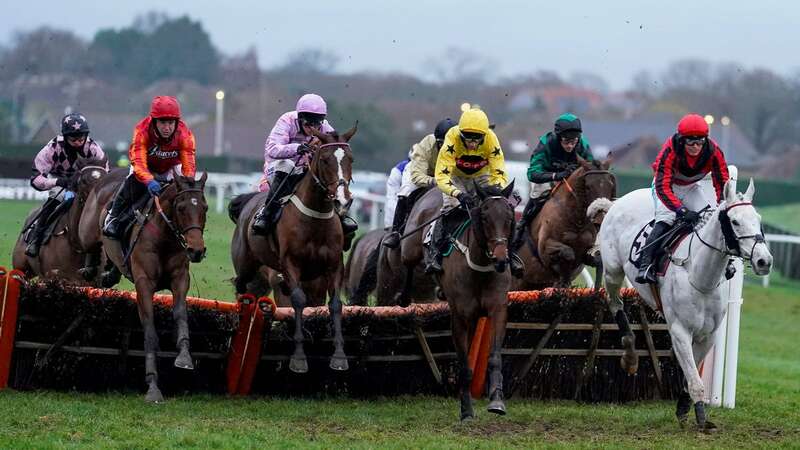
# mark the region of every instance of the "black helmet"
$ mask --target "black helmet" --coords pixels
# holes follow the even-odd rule
[[[64,117],[61,122],[61,134],[65,136],[87,134],[90,132],[88,122],[82,114],[76,113],[71,113]]]
[[[581,122],[578,117],[570,113],[560,115],[556,120],[554,127],[554,131],[557,136],[564,134],[568,136],[579,136],[582,132]]]
[[[436,126],[434,131],[434,135],[436,140],[443,140],[448,130],[458,124],[450,118],[445,118],[439,122]]]

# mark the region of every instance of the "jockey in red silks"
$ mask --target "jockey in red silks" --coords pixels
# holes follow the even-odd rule
[[[316,94],[305,94],[298,101],[295,110],[287,112],[280,116],[267,138],[264,153],[264,174],[259,185],[259,191],[270,191],[264,203],[255,216],[252,227],[256,234],[265,235],[270,234],[276,223],[277,214],[281,207],[280,199],[292,193],[296,185],[304,176],[311,158],[312,147],[319,145],[319,141],[311,132],[331,133],[335,129],[326,121],[327,105],[323,98]],[[356,222],[348,216],[342,214],[341,219],[346,244],[351,239],[358,226]]]
[[[54,214],[57,207],[63,203],[73,201],[76,194],[71,190],[70,181],[76,170],[75,165],[78,158],[97,159],[102,159],[106,156],[98,143],[89,137],[90,128],[87,119],[81,113],[73,113],[65,116],[61,121],[61,133],[46,144],[35,157],[31,182],[32,187],[39,191],[49,191],[49,197],[42,207],[33,230],[33,234],[25,251],[26,255],[33,257],[38,256],[40,246],[47,226],[61,214]],[[60,210],[65,210],[63,206]]]
[[[161,183],[171,181],[173,168],[178,170],[183,176],[194,177],[196,169],[195,155],[196,149],[194,134],[181,119],[180,104],[176,98],[171,96],[157,96],[153,98],[149,115],[141,120],[134,128],[132,142],[129,148],[129,157],[131,164],[130,173],[121,186],[116,195],[105,221],[103,232],[108,237],[120,239],[133,215],[130,207],[146,193],[157,197],[161,191]]]
[[[698,182],[710,173],[716,194],[716,203],[721,201],[724,186],[729,178],[727,166],[723,153],[717,143],[709,138],[709,128],[704,118],[696,114],[688,114],[678,122],[677,133],[666,140],[652,167],[655,173],[652,190],[655,207],[655,223],[640,256],[640,269],[635,281],[639,283],[656,283],[657,279],[653,265],[653,258],[657,248],[655,242],[669,230],[676,219],[695,225],[700,218],[699,211],[710,203]]]

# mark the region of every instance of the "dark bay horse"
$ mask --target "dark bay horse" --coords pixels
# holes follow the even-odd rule
[[[42,244],[38,257],[33,258],[25,255],[24,231],[19,236],[14,249],[12,259],[13,267],[23,271],[27,277],[59,278],[77,284],[93,284],[94,279],[86,280],[78,273],[84,263],[84,253],[78,239],[79,220],[92,187],[108,173],[107,158],[99,159],[78,158],[75,171],[70,188],[77,194],[70,204],[63,203],[58,208],[69,208],[58,218],[48,241]],[[32,221],[42,208],[36,208],[25,220],[23,230],[29,230]]]
[[[303,323],[302,314],[304,307],[324,305],[326,297],[330,297],[329,306],[334,333],[334,351],[329,366],[335,370],[348,370],[348,362],[344,352],[341,325],[342,304],[340,296],[344,270],[343,253],[343,232],[336,208],[347,207],[351,198],[349,187],[352,177],[352,153],[347,143],[357,131],[355,126],[340,137],[336,134],[315,134],[322,144],[315,148],[308,169],[284,208],[273,233],[267,236],[254,235],[251,225],[255,212],[265,200],[266,192],[251,197],[241,210],[231,214],[236,224],[231,246],[232,260],[236,274],[235,285],[237,294],[251,293],[260,294],[256,289],[266,283],[275,294],[277,303],[281,306],[291,305],[295,310],[294,351],[288,367],[295,373],[304,373],[309,370],[303,346]]]
[[[460,416],[462,420],[474,417],[470,388],[473,373],[468,364],[469,348],[480,316],[488,316],[492,337],[488,368],[489,374],[489,412],[502,415],[506,412],[504,399],[501,352],[506,330],[508,293],[512,276],[507,268],[509,261],[508,243],[514,229],[513,182],[501,191],[498,187],[476,188],[479,203],[470,213],[470,224],[456,242],[456,248],[443,261],[444,272],[438,277],[439,286],[450,307],[452,334],[460,367],[458,384],[460,389]]]
[[[515,279],[512,284],[512,290],[530,290],[551,287],[569,287],[572,281],[583,269],[584,264],[596,265],[598,263],[587,254],[595,245],[596,238],[602,219],[616,195],[616,179],[609,170],[610,162],[589,162],[578,157],[579,167],[566,179],[556,186],[540,212],[530,224],[525,243],[518,252],[525,264],[524,276],[520,279]]]
[[[173,173],[173,180],[162,192],[160,196],[152,199],[148,205],[153,204],[147,219],[143,224],[136,223],[131,227],[130,236],[138,236],[126,265],[124,251],[119,241],[102,236],[102,247],[110,261],[135,285],[139,317],[144,330],[145,367],[148,389],[145,399],[151,402],[162,402],[163,397],[159,388],[156,355],[159,344],[153,316],[153,296],[158,290],[169,289],[173,297],[173,317],[176,323],[176,347],[179,353],[174,362],[176,367],[190,370],[194,368],[191,355],[186,298],[190,281],[189,262],[200,262],[206,253],[203,235],[208,207],[204,194],[204,188],[207,177],[205,172],[199,180]],[[107,183],[98,184],[90,197],[95,207],[92,211],[87,210],[81,232],[87,246],[91,245],[91,237],[98,237],[112,196],[126,175],[118,171]]]
[[[349,303],[355,305],[367,305],[367,298],[370,294],[374,293],[377,306],[391,306],[396,305],[407,306],[409,302],[424,303],[437,301],[434,290],[435,286],[434,280],[424,273],[422,265],[418,264],[412,269],[413,273],[408,276],[409,269],[402,263],[400,247],[392,249],[380,244],[389,232],[383,229],[375,229],[362,236],[355,244],[345,267],[345,274]],[[403,291],[407,279],[412,279],[409,295],[405,296],[397,294]]]

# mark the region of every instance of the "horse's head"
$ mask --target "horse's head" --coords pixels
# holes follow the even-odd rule
[[[611,205],[612,200],[616,197],[616,177],[609,171],[610,163],[610,159],[602,162],[596,161],[588,161],[578,156],[578,161],[579,167],[571,175],[570,180],[576,188],[582,192],[586,209],[586,217],[596,225],[598,229],[604,217]]]
[[[199,181],[192,177],[186,177],[179,175],[173,171],[174,189],[174,195],[170,196],[164,195],[164,202],[168,203],[174,225],[174,231],[178,240],[184,245],[191,262],[199,262],[204,258],[206,251],[203,234],[208,207],[204,194],[204,188],[208,175],[204,172]]]
[[[83,202],[86,198],[93,187],[102,177],[108,173],[108,160],[105,156],[101,159],[89,158],[79,158],[76,162],[76,172],[73,180],[74,184],[73,187],[79,200]]]
[[[748,188],[744,194],[735,192],[735,182],[729,180],[724,187],[724,198],[718,208],[720,224],[728,252],[733,255],[742,257],[745,261],[749,261],[754,272],[758,275],[767,275],[771,269],[773,258],[763,236],[761,225],[761,217],[755,209],[752,203],[754,192],[754,183],[751,177]]]
[[[476,228],[477,239],[486,250],[495,265],[495,270],[500,273],[504,272],[509,258],[508,246],[509,238],[514,231],[515,221],[514,209],[512,205],[514,181],[502,190],[498,187],[492,186],[484,188],[475,182],[476,193],[480,202],[471,214]]]
[[[357,130],[358,122],[341,136],[336,133],[323,133],[312,131],[314,135],[322,143],[313,150],[313,155],[309,165],[309,171],[314,180],[316,186],[323,191],[328,199],[334,201],[338,214],[347,209],[352,201],[352,197],[349,187],[352,180],[352,171],[353,157],[351,149],[348,143]]]

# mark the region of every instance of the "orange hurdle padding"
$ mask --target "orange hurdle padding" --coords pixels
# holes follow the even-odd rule
[[[213,300],[195,297],[186,297],[187,306],[201,307],[199,308],[221,311],[219,312],[236,313],[240,312],[237,303]],[[136,291],[120,291],[112,289],[105,289],[86,287],[78,288],[86,293],[89,298],[99,298],[107,296],[112,296],[125,298],[136,303]],[[153,303],[171,307],[173,303],[173,299],[171,295],[167,294],[156,294],[153,298]]]
[[[2,303],[0,306],[0,390],[7,388],[9,378],[17,324],[18,306],[18,302],[20,291],[20,287],[24,278],[24,273],[19,270],[12,270],[11,272],[5,273],[0,284],[1,291],[0,292]],[[5,272],[4,267],[1,271]]]
[[[260,359],[263,346],[264,331],[265,327],[269,327],[272,321],[272,318],[277,307],[274,301],[268,297],[261,297],[254,305],[254,312],[251,324],[251,330],[247,344],[245,347],[241,363],[238,387],[236,393],[239,395],[249,395],[252,384]]]
[[[250,294],[243,294],[237,298],[237,306],[239,309],[239,327],[232,341],[226,369],[227,386],[227,390],[229,394],[233,395],[238,393],[242,370],[248,338],[248,333],[252,331],[253,314],[256,307],[256,302],[254,296]]]
[[[473,398],[481,398],[485,391],[486,376],[487,372],[489,355],[491,351],[493,332],[491,324],[488,318],[483,317],[480,320],[484,322],[482,329],[482,335],[478,350],[477,360],[473,369],[473,377],[471,387],[471,394]]]
[[[487,317],[481,317],[478,322],[471,342],[468,357],[468,361],[469,367],[472,371],[472,377],[471,392],[473,397],[479,398],[481,394],[481,389],[485,381],[485,375],[479,375],[479,371],[482,366],[484,370],[488,361],[486,363],[479,361],[483,355],[484,340],[486,340],[487,330],[490,326]],[[478,393],[476,394],[476,385],[482,386],[477,389]],[[482,379],[479,382],[478,378]]]

